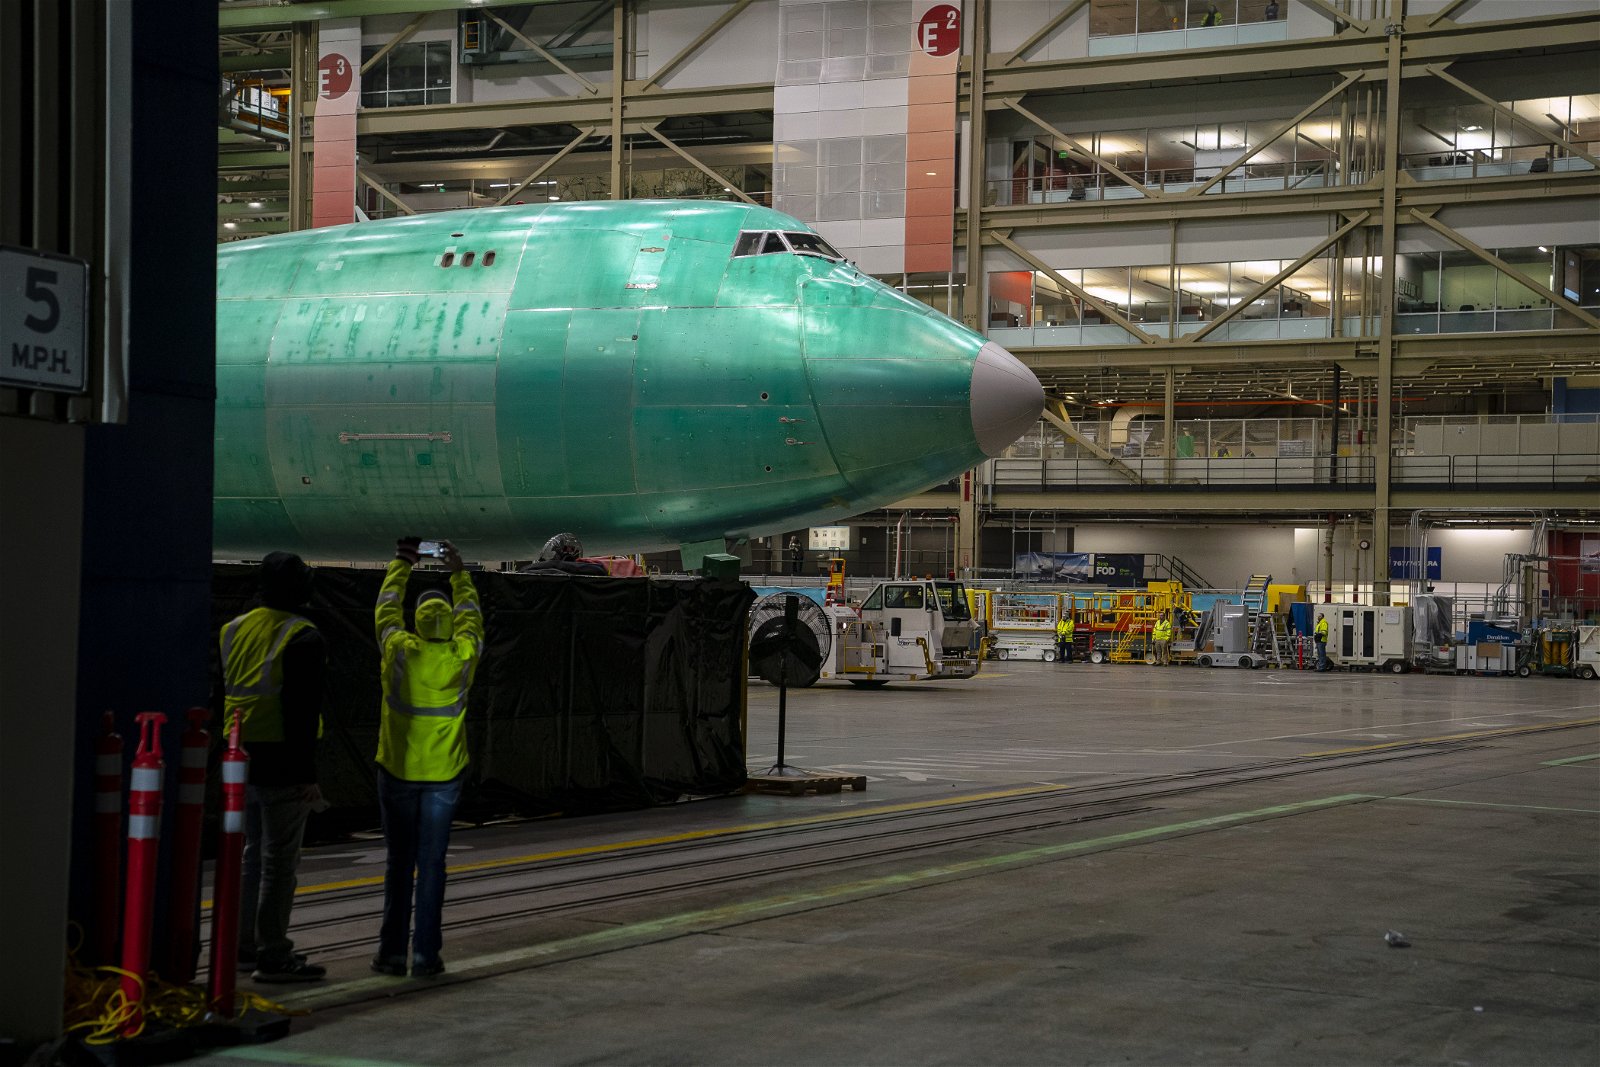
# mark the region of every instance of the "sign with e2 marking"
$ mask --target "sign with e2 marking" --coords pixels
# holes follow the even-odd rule
[[[0,385],[73,393],[87,392],[86,316],[88,304],[88,267],[85,262],[68,257],[15,248],[0,248]]]

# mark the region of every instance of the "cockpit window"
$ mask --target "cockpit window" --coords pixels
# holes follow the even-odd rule
[[[785,232],[785,236],[796,254],[814,255],[833,260],[841,260],[845,258],[820,237],[815,234],[806,232]]]
[[[786,256],[790,253],[800,256],[814,256],[839,261],[844,258],[835,248],[816,234],[807,234],[798,230],[776,234],[767,230],[747,230],[739,235],[738,243],[734,243],[733,256]]]
[[[806,232],[784,232],[746,231],[739,235],[733,253],[733,257],[779,254],[811,255],[836,261],[843,260],[843,256],[819,236]]]

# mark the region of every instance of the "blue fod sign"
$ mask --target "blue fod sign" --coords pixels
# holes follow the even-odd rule
[[[1416,550],[1408,547],[1391,548],[1389,554],[1389,579],[1410,580],[1438,580],[1442,578],[1442,548],[1432,547],[1426,549],[1425,569],[1419,565]]]

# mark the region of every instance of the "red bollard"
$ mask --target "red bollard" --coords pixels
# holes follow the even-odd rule
[[[239,744],[239,729],[242,716],[236,708],[232,715],[227,749],[222,760],[223,815],[214,877],[210,956],[209,1002],[212,1011],[222,1018],[232,1018],[234,1013],[240,911],[246,792],[249,756]]]
[[[194,979],[197,912],[199,890],[201,838],[206,798],[206,773],[210,736],[203,728],[210,716],[210,710],[194,706],[186,714],[189,726],[182,736],[178,802],[174,830],[168,938],[158,957],[157,972],[173,983],[186,983]]]
[[[164,765],[159,732],[167,717],[159,712],[145,712],[135,716],[140,728],[140,739],[134,759],[129,792],[127,879],[123,928],[122,969],[132,975],[143,977],[148,973],[158,859]],[[144,1030],[143,985],[139,978],[124,976],[121,981],[123,994],[130,1005],[130,1015],[122,1033],[129,1038]]]
[[[121,881],[123,755],[124,747],[122,737],[115,730],[114,713],[108,710],[102,714],[102,734],[96,739],[94,839],[95,859],[93,962],[98,965],[110,965],[116,962],[116,947],[118,935]]]

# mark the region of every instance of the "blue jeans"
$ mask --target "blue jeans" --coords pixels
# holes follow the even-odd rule
[[[398,779],[379,766],[379,800],[387,850],[383,919],[379,937],[379,958],[402,963],[407,955],[407,941],[411,941],[413,965],[438,961],[442,942],[441,917],[446,875],[445,861],[453,814],[460,797],[465,772],[446,782],[429,782]],[[415,887],[415,932],[411,935],[414,883]]]
[[[252,959],[269,970],[288,964],[294,957],[292,942],[288,935],[304,832],[311,807],[305,786],[249,786],[247,790],[245,821],[246,842],[243,854],[239,947],[241,959]]]
[[[1317,662],[1317,669],[1326,669],[1328,665],[1326,649],[1326,642],[1321,640],[1316,640]]]

